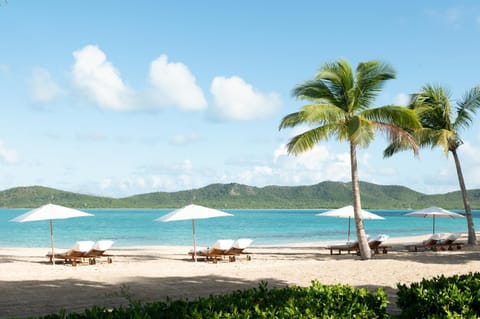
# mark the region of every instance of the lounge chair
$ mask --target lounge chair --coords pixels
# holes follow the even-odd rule
[[[453,250],[454,248],[459,249],[463,248],[464,243],[462,242],[458,242],[457,240],[460,236],[462,234],[455,233],[457,234],[454,233],[445,238],[440,240],[435,244],[435,248],[438,250]]]
[[[219,258],[223,258],[226,256],[226,252],[233,246],[234,241],[230,239],[224,239],[218,240],[211,246],[206,248],[201,249],[197,249],[195,255],[192,249],[189,253],[194,260],[194,256],[201,257],[205,257],[206,261],[212,260],[215,264]]]
[[[437,243],[441,238],[440,234],[436,233],[438,234],[432,234],[429,238],[425,240],[420,242],[406,243],[403,244],[407,250],[416,252],[420,250],[426,251],[427,250],[435,250],[435,246]]]
[[[338,251],[338,255],[341,255],[342,251],[347,251],[349,255],[351,253],[358,254],[359,252],[359,245],[358,240],[354,240],[356,241],[352,241],[344,243],[340,243],[328,245],[325,248],[330,250],[330,255],[334,255],[334,251]],[[366,237],[368,242],[370,239],[370,237],[367,233]]]
[[[98,240],[89,251],[85,253],[83,257],[89,259],[89,264],[96,264],[96,259],[99,258],[103,257],[107,257],[107,262],[112,264],[112,260],[111,255],[106,254],[106,251],[111,248],[112,244],[113,246],[114,241],[110,240]]]
[[[376,237],[377,238],[372,239],[368,242],[369,246],[373,253],[378,254],[381,250],[383,254],[385,254],[389,251],[387,250],[392,248],[391,246],[387,246],[383,244],[389,237],[389,236],[385,234],[381,234]]]
[[[235,240],[231,248],[228,249],[225,253],[225,255],[228,255],[230,261],[234,261],[236,260],[236,256],[239,256],[243,254],[246,254],[246,258],[249,262],[251,260],[251,256],[243,251],[250,246],[253,241],[252,239],[244,238],[240,239]]]
[[[335,244],[327,245],[325,248],[330,250],[330,255],[334,255],[334,251],[338,251],[338,255],[341,255],[342,251],[346,251],[349,253],[347,254],[353,253],[357,253],[359,250],[359,244],[357,240],[340,244]]]
[[[76,266],[78,262],[82,262],[82,259],[85,258],[85,254],[92,249],[95,243],[92,241],[77,241],[72,248],[64,252],[59,253],[55,253],[53,256],[50,251],[47,256],[52,264],[54,259],[62,259],[64,264],[69,263],[73,264],[71,266]]]

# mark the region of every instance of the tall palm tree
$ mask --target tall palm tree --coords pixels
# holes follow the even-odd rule
[[[457,150],[463,143],[459,134],[460,130],[468,127],[472,122],[473,116],[480,107],[480,86],[475,87],[466,92],[462,100],[458,101],[455,110],[452,107],[450,99],[450,93],[443,87],[428,84],[421,88],[420,92],[412,95],[409,108],[415,110],[423,127],[412,132],[417,142],[420,147],[438,147],[444,151],[447,157],[450,151],[454,159],[468,226],[468,244],[476,245],[477,242],[471,210],[463,175]],[[392,144],[386,148],[384,155],[388,157],[405,148],[400,144]]]
[[[286,146],[289,154],[297,155],[309,150],[321,141],[334,137],[340,141],[347,141],[350,146],[351,172],[354,211],[356,230],[360,248],[361,259],[368,259],[372,257],[365,234],[361,212],[361,203],[356,151],[358,147],[366,147],[373,141],[376,129],[385,132],[390,141],[412,146],[416,151],[416,146],[412,137],[402,127],[419,127],[418,120],[414,112],[403,107],[395,106],[385,106],[371,109],[374,100],[381,90],[386,81],[395,77],[395,71],[387,64],[376,61],[371,61],[359,63],[354,74],[350,65],[346,60],[340,59],[338,61],[324,64],[318,71],[314,80],[309,80],[293,89],[293,94],[296,98],[310,101],[314,103],[303,106],[299,112],[292,113],[284,117],[280,124],[279,129],[306,124],[314,127],[305,132],[293,137]]]

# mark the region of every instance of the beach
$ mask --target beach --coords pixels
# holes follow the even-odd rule
[[[114,247],[109,251],[114,261],[110,264],[101,259],[94,265],[83,263],[76,266],[59,264],[50,265],[45,255],[49,248],[0,248],[0,318],[6,318],[44,315],[57,312],[61,309],[78,312],[94,305],[109,307],[125,305],[132,301],[150,302],[167,298],[192,298],[256,287],[262,281],[267,281],[269,287],[284,287],[288,285],[308,286],[315,279],[324,284],[345,284],[372,289],[380,287],[386,290],[392,303],[388,308],[395,313],[395,291],[398,283],[410,283],[441,275],[463,274],[480,270],[480,248],[465,246],[461,250],[431,252],[407,252],[402,243],[422,240],[428,236],[389,238],[386,244],[393,247],[385,254],[375,254],[371,260],[363,261],[356,255],[333,255],[319,243],[307,243],[283,245],[261,246],[252,245],[248,250],[251,260],[242,255],[233,263],[227,259],[216,263],[201,261],[193,262],[187,253],[191,247],[183,246]]]

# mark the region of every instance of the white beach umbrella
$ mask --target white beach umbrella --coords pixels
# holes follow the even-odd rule
[[[155,221],[160,221],[165,222],[185,220],[192,220],[192,229],[194,249],[194,253],[193,254],[195,262],[196,260],[196,249],[195,226],[194,219],[204,219],[218,217],[229,216],[233,216],[233,215],[219,210],[213,209],[198,205],[191,204],[176,210],[170,213],[155,219]]]
[[[17,222],[27,222],[45,220],[50,220],[50,228],[51,240],[52,256],[54,256],[54,247],[53,224],[52,219],[65,219],[77,217],[90,216],[95,216],[92,214],[88,213],[78,210],[58,205],[52,204],[47,204],[18,216],[10,221]]]
[[[351,218],[354,218],[354,209],[352,205],[349,205],[344,207],[332,210],[327,211],[327,212],[316,214],[316,216],[328,217],[347,218],[348,218],[348,241],[350,241],[350,222]],[[363,219],[372,220],[383,220],[384,218],[380,216],[362,209],[361,212]]]
[[[432,233],[435,234],[435,219],[438,218],[464,218],[464,216],[460,214],[451,211],[438,207],[431,207],[423,209],[420,210],[405,214],[405,216],[411,216],[427,218],[431,218],[433,219],[432,223],[433,223]]]

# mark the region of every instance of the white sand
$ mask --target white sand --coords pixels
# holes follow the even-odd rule
[[[95,265],[81,264],[76,267],[69,265],[50,265],[44,256],[48,249],[30,248],[0,248],[0,317],[5,318],[43,315],[56,312],[63,308],[69,311],[80,311],[94,305],[110,307],[128,304],[129,300],[153,301],[163,300],[168,296],[173,298],[205,296],[258,286],[260,281],[268,281],[270,287],[292,285],[308,286],[312,280],[316,279],[325,284],[339,283],[371,288],[381,287],[387,290],[390,300],[394,303],[396,283],[410,283],[442,274],[446,275],[463,274],[480,270],[480,248],[465,246],[462,250],[434,252],[407,252],[400,244],[426,238],[424,237],[391,239],[386,243],[394,248],[387,254],[375,255],[371,260],[361,261],[358,256],[344,254],[332,256],[318,243],[263,247],[253,246],[248,250],[253,258],[249,262],[243,256],[235,262],[208,263],[201,261],[194,263],[187,254],[190,247],[114,247],[110,252],[113,256],[113,264],[103,262]],[[390,309],[396,311],[393,304]]]

